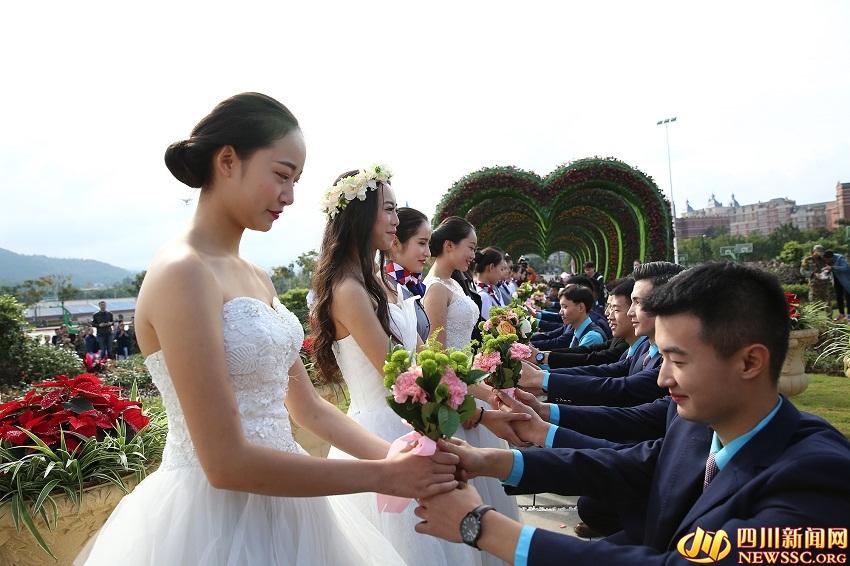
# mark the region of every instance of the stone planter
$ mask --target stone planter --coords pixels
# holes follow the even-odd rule
[[[125,493],[113,484],[100,484],[84,489],[79,508],[64,495],[55,497],[58,514],[56,524],[51,531],[40,518],[34,518],[37,528],[58,560],[54,562],[40,547],[23,524],[20,532],[16,530],[7,506],[0,516],[0,564],[8,566],[41,566],[49,564],[70,565],[83,548],[87,541],[99,530]],[[123,478],[126,486],[131,491],[137,483],[134,475]]]
[[[300,446],[312,456],[326,458],[330,449],[330,444],[317,436],[310,431],[301,427],[296,423],[290,419],[293,436]],[[342,388],[338,386],[324,385],[316,385],[315,387],[319,395],[336,406],[342,393]]]
[[[791,330],[789,338],[789,346],[787,355],[781,371],[779,382],[779,392],[787,397],[791,397],[800,394],[807,388],[809,379],[805,371],[803,356],[805,349],[818,341],[819,329],[813,329]]]

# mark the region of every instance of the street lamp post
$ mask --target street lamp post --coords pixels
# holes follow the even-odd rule
[[[668,162],[668,172],[672,213],[673,243],[673,247],[674,263],[678,263],[679,259],[676,226],[676,212],[675,201],[673,193],[672,176],[669,135],[669,124],[676,121],[677,117],[672,117],[657,121],[657,126],[664,125],[667,146]]]

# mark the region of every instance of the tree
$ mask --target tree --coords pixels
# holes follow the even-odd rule
[[[313,250],[310,250],[299,255],[296,260],[297,265],[300,267],[302,276],[306,276],[307,281],[311,281],[317,265],[319,255],[317,251]]]
[[[138,296],[146,274],[146,270],[143,270],[135,275],[131,283],[131,289],[133,292],[133,296]]]
[[[32,279],[24,281],[18,288],[17,296],[25,306],[34,306],[43,299],[52,285],[52,280],[48,277],[42,277],[38,279]],[[38,321],[37,306],[34,312],[36,325]]]
[[[800,264],[807,251],[807,246],[797,241],[793,240],[785,243],[777,259],[783,263],[798,265]]]
[[[291,262],[288,266],[273,266],[269,275],[278,294],[288,290],[291,286],[291,281],[295,276],[294,266]]]

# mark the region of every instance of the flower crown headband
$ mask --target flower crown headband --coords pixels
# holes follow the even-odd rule
[[[321,209],[331,220],[352,201],[356,198],[361,201],[366,199],[367,191],[378,189],[378,182],[389,183],[393,173],[384,165],[374,165],[367,169],[360,171],[356,174],[339,180],[327,191],[323,197]]]

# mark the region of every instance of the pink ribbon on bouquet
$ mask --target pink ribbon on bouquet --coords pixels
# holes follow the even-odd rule
[[[503,392],[506,395],[512,398],[512,399],[516,399],[515,394],[516,387],[514,387],[510,388],[500,389],[499,391]]]
[[[415,431],[411,431],[392,442],[389,450],[387,456],[389,458],[401,452],[411,444],[415,443],[417,444],[409,451],[415,455],[424,456],[431,456],[437,451],[437,445],[435,441]],[[401,497],[382,494],[378,494],[377,497],[378,512],[400,513],[406,508],[411,500],[410,498]]]

